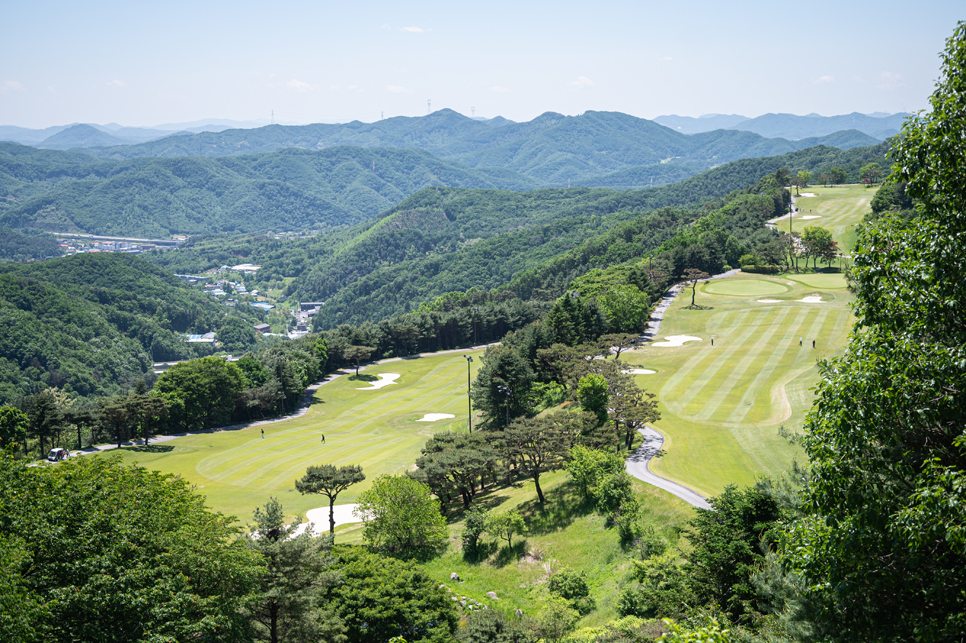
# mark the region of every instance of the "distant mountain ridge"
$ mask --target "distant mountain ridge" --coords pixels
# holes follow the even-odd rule
[[[703,170],[738,159],[783,154],[817,144],[831,144],[845,149],[879,142],[867,135],[855,131],[832,142],[821,140],[795,141],[765,138],[754,133],[723,130],[687,136],[651,121],[616,112],[589,111],[577,117],[548,112],[526,123],[516,123],[504,120],[478,121],[446,109],[421,117],[396,117],[373,123],[319,124],[300,126],[273,125],[260,128],[173,136],[143,144],[88,149],[90,155],[118,160],[144,156],[159,157],[195,156],[216,157],[277,151],[289,147],[317,150],[335,146],[418,148],[475,169],[500,168],[515,171],[548,186],[565,186],[575,181],[587,184],[597,177],[638,167],[661,164],[684,165]]]
[[[906,113],[886,114],[879,112],[864,114],[856,113],[826,117],[814,113],[803,116],[781,113],[771,113],[752,118],[736,115],[708,115],[695,118],[673,115],[657,116],[653,121],[685,134],[695,134],[721,129],[729,129],[752,132],[768,138],[783,138],[791,140],[826,136],[845,130],[856,130],[873,137],[880,141],[897,134],[901,128],[902,123],[910,114]]]

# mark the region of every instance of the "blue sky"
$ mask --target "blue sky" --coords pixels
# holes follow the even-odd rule
[[[939,72],[939,53],[963,13],[961,2],[704,2],[458,2],[204,2],[60,2],[7,0],[0,8],[0,124],[39,127],[75,122],[145,125],[213,118],[268,119],[273,109],[278,122],[340,122],[426,114],[428,98],[434,110],[446,107],[468,115],[528,120],[546,111],[576,114],[589,110],[619,111],[650,119],[661,114],[737,113],[752,117],[769,112],[836,114],[922,110]]]

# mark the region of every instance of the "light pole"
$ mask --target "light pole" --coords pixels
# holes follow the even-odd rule
[[[506,425],[508,428],[509,422],[509,402],[512,391],[510,387],[503,385],[499,385],[498,390],[506,395]]]
[[[649,257],[649,281],[653,281],[652,270],[652,265],[653,255],[652,253]]]
[[[472,403],[470,393],[471,382],[470,377],[471,364],[474,358],[470,356],[463,355],[467,362],[467,384],[468,406],[468,426],[469,432],[472,432]]]

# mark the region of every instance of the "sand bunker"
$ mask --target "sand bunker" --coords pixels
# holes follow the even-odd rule
[[[451,414],[441,413],[430,413],[415,421],[426,422],[434,422],[438,420],[455,418],[455,416]]]
[[[684,335],[678,335],[666,337],[664,341],[653,343],[652,346],[659,347],[676,347],[684,345],[685,342],[694,341],[701,341],[700,337]]]
[[[373,390],[380,389],[392,383],[402,375],[394,373],[381,373],[376,375],[380,378],[378,381],[371,382],[369,387],[362,388],[358,388],[355,390]]]
[[[817,196],[813,193],[805,192],[804,193],[800,193],[800,196],[803,197],[813,197]]]
[[[805,220],[813,219],[822,218],[821,215],[804,215],[806,216],[801,216],[800,219]]]
[[[329,528],[330,510],[328,506],[312,509],[306,511],[306,516],[307,522],[301,523],[291,537],[294,537],[302,533],[312,524],[314,534],[327,533]],[[336,526],[361,521],[356,517],[352,514],[357,506],[356,504],[347,504],[345,505],[337,505],[333,508]]]
[[[632,369],[624,370],[623,373],[627,374],[638,375],[653,374],[657,372],[653,370],[636,368]]]
[[[825,303],[822,299],[822,295],[817,294],[807,296],[802,299],[798,300],[798,301],[806,303]]]
[[[781,303],[781,300],[773,299],[760,299],[756,301],[759,303]]]

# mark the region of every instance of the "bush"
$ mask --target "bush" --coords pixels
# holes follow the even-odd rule
[[[583,616],[587,614],[595,608],[595,602],[589,595],[590,591],[586,581],[586,574],[572,570],[564,569],[550,576],[547,582],[548,591],[553,595],[567,600],[576,611]]]

